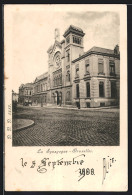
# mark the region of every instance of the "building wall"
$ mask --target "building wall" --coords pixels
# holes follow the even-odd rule
[[[27,84],[23,85],[23,86],[19,88],[19,96],[18,101],[20,104],[24,104],[25,102],[29,102],[30,101],[31,102],[32,101],[33,87],[32,88],[33,84],[32,86],[27,86]]]
[[[116,59],[112,57],[99,55],[91,55],[89,56],[84,58],[72,64],[72,70],[73,84],[72,91],[73,97],[72,101],[74,105],[77,105],[77,102],[80,102],[80,107],[88,107],[90,102],[90,107],[94,107],[105,106],[115,105],[119,103],[119,97],[120,91],[119,93],[120,83],[120,77],[119,79],[120,72],[120,68],[119,59]],[[111,82],[116,82],[117,97],[112,99],[111,94]],[[98,61],[99,59],[103,60],[104,67],[104,71],[103,74],[99,74],[98,67]],[[115,75],[111,76],[110,73],[110,68],[109,61],[112,60],[115,62]],[[99,85],[100,81],[104,83],[104,97],[100,97],[99,94]],[[89,75],[86,75],[85,61],[88,60],[89,58]],[[90,84],[90,96],[88,99],[86,93],[87,95],[86,83],[89,82]],[[79,84],[79,86],[80,98],[75,98],[77,97],[76,92],[77,94],[76,85]],[[79,78],[76,78],[76,67],[79,67]]]
[[[18,94],[13,92],[12,95],[12,101],[18,102],[18,98],[19,98]]]
[[[77,106],[80,104],[81,107],[93,107],[106,106],[113,105],[119,103],[120,85],[120,62],[119,58],[111,57],[113,55],[105,55],[97,54],[100,52],[93,52],[73,63],[72,62],[76,59],[80,57],[84,54],[83,45],[83,39],[84,33],[82,32],[75,31],[75,28],[70,31],[69,29],[68,33],[64,33],[64,39],[62,42],[58,42],[58,39],[55,40],[54,45],[49,48],[48,53],[48,73],[43,79],[39,77],[34,81],[33,88],[32,101],[34,105],[40,105],[38,106],[49,105],[68,105]],[[116,99],[111,97],[111,85],[113,86],[112,82],[116,82],[117,95]],[[99,85],[100,81],[104,83],[104,97],[99,97]],[[110,75],[110,67],[109,62],[114,60],[115,64],[115,74]],[[103,73],[99,73],[98,62],[103,62],[104,69]],[[24,98],[25,94],[31,92],[25,92],[26,88],[22,88],[19,92],[21,98]],[[87,90],[86,83],[90,83],[90,97],[87,97]],[[77,90],[76,85],[79,84],[79,96],[77,99]],[[75,42],[73,38],[77,37],[82,42]],[[87,60],[89,64],[88,71],[87,70],[85,64]],[[79,78],[76,72],[76,68],[79,68]],[[60,55],[60,59],[56,57]],[[59,80],[55,81],[59,78]]]
[[[37,80],[34,82],[33,88],[32,103],[34,105],[38,106],[42,106],[46,104],[47,104],[47,98],[48,82],[48,77],[46,77],[40,80],[35,79]]]

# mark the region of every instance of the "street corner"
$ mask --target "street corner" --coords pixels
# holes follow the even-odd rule
[[[13,131],[16,131],[25,129],[34,125],[34,121],[33,120],[25,119],[14,119],[13,122]]]

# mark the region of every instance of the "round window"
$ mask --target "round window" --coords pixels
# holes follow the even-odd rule
[[[55,62],[57,67],[61,65],[61,60],[60,55],[57,55],[56,58]]]

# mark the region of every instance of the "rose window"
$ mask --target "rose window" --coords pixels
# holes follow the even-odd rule
[[[61,59],[59,54],[56,58],[56,66],[60,66],[61,64]]]

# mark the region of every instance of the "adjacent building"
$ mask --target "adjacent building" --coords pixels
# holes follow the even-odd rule
[[[31,105],[32,101],[33,87],[33,83],[28,83],[24,84],[20,84],[22,85],[19,87],[19,99],[18,100],[19,104],[21,104],[26,105],[30,103]]]
[[[12,100],[13,102],[17,102],[18,104],[18,100],[19,94],[15,92],[12,90]]]
[[[106,49],[98,47],[94,47],[92,48],[87,52],[78,58],[74,60],[73,60],[72,64],[73,72],[72,70],[73,83],[72,87],[73,101],[77,105],[81,104],[81,107],[93,107],[118,105],[119,101],[120,77],[120,69],[119,52],[119,48],[117,45],[114,50]]]
[[[34,82],[33,89],[32,100],[32,104],[35,105],[39,105],[37,106],[41,105],[42,106],[47,104],[47,98],[48,88],[49,90],[48,85],[48,72],[45,73],[37,77],[36,78]]]
[[[37,77],[32,85],[33,89],[33,92],[31,92],[32,100],[33,105],[61,105],[65,106],[88,107],[95,107],[115,105],[119,105],[120,73],[120,58],[119,47],[117,44],[113,50],[98,47],[94,47],[89,50],[90,51],[84,52],[83,42],[85,41],[83,39],[85,34],[82,29],[71,25],[64,33],[64,39],[60,41],[59,29],[55,29],[55,40],[54,44],[50,46],[47,52],[48,54],[48,72],[45,73]]]

